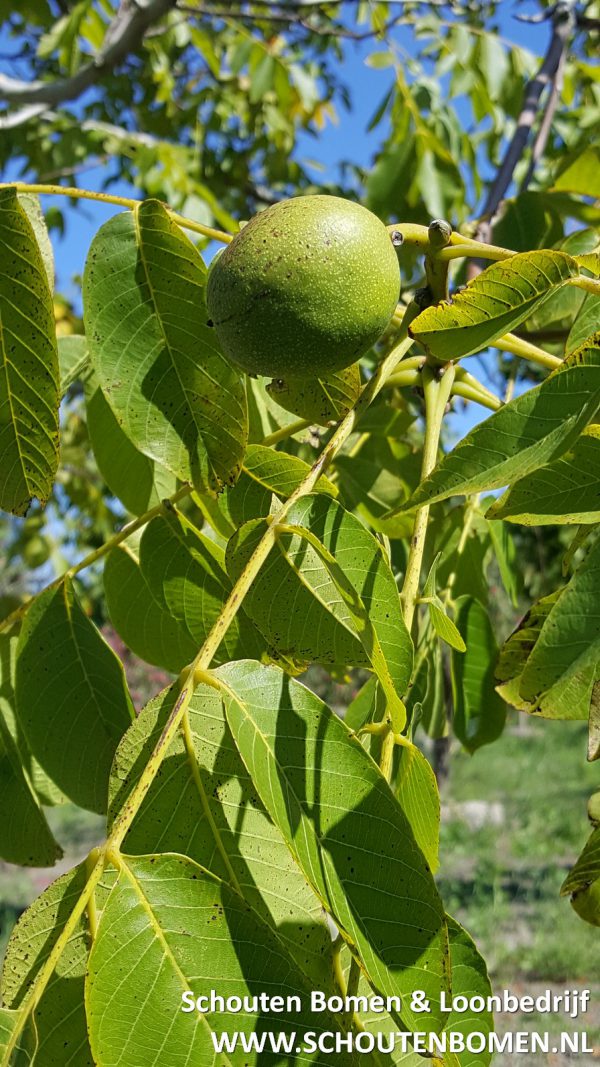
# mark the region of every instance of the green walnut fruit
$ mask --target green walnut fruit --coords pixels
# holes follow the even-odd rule
[[[600,826],[600,792],[596,792],[590,796],[587,806],[588,817],[594,828]]]
[[[396,307],[400,289],[400,274],[397,255],[389,233],[381,221],[361,205],[336,197],[317,195],[288,199],[256,215],[223,251],[210,270],[207,285],[207,308],[225,356],[249,374],[281,378],[322,377],[351,365],[382,335]]]

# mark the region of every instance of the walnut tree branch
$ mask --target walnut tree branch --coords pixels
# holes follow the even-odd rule
[[[48,108],[77,98],[87,89],[101,80],[105,73],[120,63],[132,52],[138,49],[148,28],[158,19],[175,7],[175,0],[122,0],[115,18],[107,29],[103,45],[95,58],[70,77],[53,81],[23,81],[0,74],[0,97],[6,102],[24,105],[20,111],[2,116],[3,128],[12,128]]]
[[[528,141],[539,110],[540,100],[545,89],[553,83],[559,73],[568,49],[571,37],[576,25],[574,0],[560,0],[554,7],[552,14],[553,31],[548,49],[538,71],[525,88],[523,105],[518,120],[516,129],[494,181],[489,189],[482,213],[483,219],[477,234],[478,239],[487,241],[491,228],[491,222],[511,183],[515,169],[521,158]]]

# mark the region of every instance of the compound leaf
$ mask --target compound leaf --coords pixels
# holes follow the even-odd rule
[[[139,560],[128,546],[122,544],[114,547],[106,557],[104,571],[104,589],[109,616],[114,627],[123,640],[134,653],[147,662],[174,672],[178,671],[193,659],[199,647],[188,631],[178,623],[153,594],[140,568]]]
[[[356,633],[355,616],[318,551],[301,535],[282,532],[244,602],[244,609],[279,655],[290,657],[296,661],[369,666],[371,661]],[[287,512],[286,525],[304,528],[320,542],[336,561],[363,606],[383,648],[396,691],[400,694],[408,687],[412,665],[412,643],[404,625],[398,591],[392,572],[379,544],[358,519],[329,497],[322,494],[304,497]],[[245,525],[229,542],[226,555],[227,567],[232,578],[237,578],[265,529],[265,522],[255,521]]]
[[[161,609],[190,636],[196,648],[200,647],[219,617],[232,588],[230,579],[225,568],[225,556],[222,549],[199,531],[175,509],[169,509],[165,514],[155,517],[145,528],[140,544],[140,568],[149,590]],[[241,656],[260,656],[265,645],[248,618],[241,613],[234,620],[224,636],[221,648],[213,659],[216,663]]]
[[[85,390],[86,400],[87,426],[93,451],[100,473],[111,491],[133,515],[141,515],[175,492],[177,483],[175,475],[155,461],[138,450],[122,429],[105,398],[94,374],[87,377]]]
[[[286,410],[317,425],[325,426],[344,417],[357,400],[361,387],[359,364],[354,364],[349,367],[336,373],[325,379],[296,380],[292,379],[286,381],[277,379],[267,384],[266,390],[277,403]]]

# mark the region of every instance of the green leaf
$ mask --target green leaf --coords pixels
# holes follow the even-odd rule
[[[6,1057],[10,1042],[11,1054],[11,1063],[16,1061],[12,1058],[18,1053],[19,1057],[18,1061],[19,1067],[29,1067],[33,1062],[30,1053],[27,1048],[26,1036],[22,1034],[14,1042],[13,1037],[17,1025],[20,1020],[19,1014],[0,1006],[0,1054],[4,1058]]]
[[[157,201],[145,201],[134,210],[113,217],[99,231],[91,245],[86,264],[83,289],[86,327],[91,356],[104,394],[124,432],[141,452],[160,463],[183,481],[191,480],[198,490],[217,490],[224,484],[235,481],[241,465],[247,434],[245,392],[239,375],[218,352],[214,333],[208,326],[204,298],[206,270],[195,247]]]
[[[58,463],[58,427],[59,375],[52,296],[43,259],[29,218],[12,188],[0,189],[0,246],[2,250],[3,269],[0,278],[0,502],[0,508],[20,515],[26,512],[34,496],[44,505],[51,491]]]
[[[344,722],[352,731],[358,731],[366,723],[371,721],[376,707],[378,682],[377,678],[371,675],[345,709],[344,716]]]
[[[477,996],[486,999],[491,996],[492,991],[486,965],[473,940],[464,928],[455,920],[447,916],[452,969],[452,997],[463,996],[469,998]],[[457,1032],[466,1036],[472,1033],[488,1035],[495,1030],[492,1012],[486,1011],[466,1014],[458,1011],[452,1011],[444,1027],[445,1032]],[[485,1067],[492,1061],[492,1055],[489,1051],[473,1052],[466,1050],[456,1054],[460,1067]]]
[[[280,654],[298,661],[369,666],[370,661],[357,636],[353,615],[319,553],[299,535],[281,534],[244,601],[244,609],[269,643]],[[311,532],[336,560],[363,604],[385,654],[397,693],[403,693],[408,686],[412,665],[412,643],[404,625],[398,592],[394,578],[380,545],[356,518],[326,495],[304,497],[291,508],[286,517],[286,525],[302,527]],[[227,568],[232,578],[236,579],[265,530],[264,522],[247,523],[229,543],[226,554]]]
[[[457,602],[456,620],[466,646],[464,655],[452,654],[451,671],[454,712],[453,719],[454,732],[465,748],[472,753],[484,745],[491,743],[500,736],[504,728],[506,713],[504,702],[494,688],[494,672],[498,651],[493,629],[488,613],[476,599],[462,596]]]
[[[600,521],[600,425],[593,425],[586,428],[570,450],[554,462],[535,471],[515,483],[488,511],[488,515],[529,526],[534,525],[594,524]]]
[[[395,733],[399,733],[405,729],[407,719],[406,709],[401,696],[402,689],[396,689],[394,681],[378,631],[378,627],[374,626],[369,614],[361,598],[334,557],[311,531],[298,526],[285,526],[282,531],[295,534],[306,540],[315,550],[320,560],[324,563],[327,570],[348,609],[357,635],[379,681],[386,703],[386,713]],[[390,643],[388,633],[387,652],[395,654],[395,643]],[[404,682],[404,672],[401,668],[401,678]]]
[[[18,197],[18,202],[26,214],[33,230],[42,259],[47,277],[49,290],[53,293],[55,281],[54,255],[44,214],[38,196],[34,194],[19,192]]]
[[[447,988],[448,961],[445,922],[431,872],[417,844],[407,818],[378,769],[342,722],[314,694],[276,669],[248,662],[222,666],[217,673],[232,694],[226,700],[227,718],[235,741],[263,803],[287,842],[299,866],[338,925],[356,945],[370,983],[382,994],[409,994],[416,988],[425,988],[432,1009],[427,1021],[434,1029],[444,1022],[439,1003],[441,991]],[[408,996],[403,1005],[403,1020],[408,1028],[422,1029],[424,1019],[411,1013]],[[397,902],[391,912],[390,898]]]
[[[600,878],[600,826],[593,831],[576,863],[567,876],[561,888],[561,895],[567,895],[585,888]]]
[[[175,492],[177,485],[176,477],[154,460],[140,452],[125,434],[105,398],[95,376],[90,374],[86,382],[86,405],[88,432],[99,471],[111,491],[133,515],[141,515]]]
[[[345,506],[358,512],[374,530],[393,538],[407,538],[411,535],[414,522],[413,517],[404,515],[389,519],[389,513],[399,499],[404,499],[409,495],[419,479],[415,466],[420,459],[410,444],[391,441],[377,436],[371,436],[356,455],[342,454],[336,458],[335,465],[340,474],[340,488]]]
[[[575,661],[556,682],[548,687],[539,700],[534,700],[525,696],[522,690],[523,676],[530,656],[536,645],[543,627],[550,613],[559,602],[565,590],[561,589],[535,603],[512,635],[508,639],[501,651],[496,672],[498,683],[497,690],[506,701],[521,710],[550,718],[584,720],[588,719],[597,665],[591,657],[582,670]]]
[[[243,469],[235,485],[226,487],[219,495],[216,500],[206,495],[193,494],[193,498],[210,526],[226,541],[232,536],[241,525],[254,518],[265,517],[270,513],[272,501],[272,491],[250,477]]]
[[[587,339],[592,336],[597,329],[600,318],[600,296],[588,293],[581,305],[579,312],[572,325],[566,341],[565,350],[567,354],[582,346]]]
[[[523,699],[520,694],[520,682],[528,657],[538,638],[543,624],[562,591],[560,589],[534,603],[501,648],[495,675],[498,684],[496,689],[508,703],[520,710],[533,711],[531,703]]]
[[[429,614],[432,624],[438,636],[444,641],[453,649],[461,653],[465,653],[465,645],[460,633],[453,621],[447,614],[443,604],[440,599],[436,597],[434,601],[428,604]]]
[[[600,926],[600,828],[595,828],[576,863],[569,873],[561,888],[561,895],[571,895],[571,904],[579,916],[595,926]]]
[[[108,781],[111,763],[118,743],[134,715],[121,663],[81,608],[70,580],[66,577],[58,587],[48,588],[33,601],[25,618],[18,643],[15,687],[18,716],[33,755],[65,794],[80,806],[99,812],[106,811]]]
[[[513,400],[476,427],[440,462],[434,471],[418,488],[411,498],[396,509],[390,515],[427,503],[431,504],[454,495],[465,495],[501,487],[525,476],[562,455],[574,442],[588,422],[594,420],[600,405],[600,334],[596,334],[587,344],[570,355],[565,362],[542,383]]]
[[[567,165],[561,168],[561,172],[554,182],[553,190],[558,190],[578,193],[588,197],[596,198],[600,197],[600,150],[595,146],[589,145],[573,159],[567,160]]]
[[[57,338],[59,368],[60,374],[60,388],[61,396],[64,396],[72,384],[79,379],[85,379],[89,371],[89,355],[87,341],[83,335],[70,334]]]
[[[492,520],[489,515],[495,514],[493,507],[487,513],[488,527],[495,556],[504,588],[513,606],[517,608],[519,588],[519,580],[520,576],[515,543],[508,527],[504,522]]]
[[[534,249],[543,249],[554,242],[553,231],[556,220],[556,213],[551,211],[543,197],[537,192],[526,191],[520,194],[508,203],[500,220],[493,226],[493,242],[497,245],[510,247],[518,252],[528,252]]]
[[[398,746],[399,763],[395,780],[395,790],[398,801],[409,821],[417,843],[434,874],[439,867],[439,857],[440,797],[435,776],[430,763],[418,747],[412,743],[405,746]]]
[[[440,551],[441,555],[437,570],[439,588],[444,589],[452,582],[452,594],[455,600],[459,595],[471,595],[486,604],[489,593],[489,585],[486,572],[486,560],[492,546],[489,525],[471,500],[466,500],[440,515],[431,517],[432,551]]]
[[[325,426],[343,418],[355,403],[360,393],[361,385],[359,364],[355,364],[333,375],[329,379],[295,380],[284,381],[278,378],[266,385],[267,391],[282,408],[317,425]]]
[[[84,996],[84,986],[91,936],[90,924],[87,913],[76,926],[26,1027],[23,1042],[35,1050],[34,1064],[75,1064],[79,1067],[95,1067],[88,1041]],[[63,875],[46,888],[20,918],[13,930],[7,946],[2,973],[2,993],[4,1003],[15,1010],[20,1006],[31,984],[44,966],[84,888],[87,878],[86,864],[81,864]]]
[[[0,855],[4,861],[25,866],[45,867],[52,866],[62,855],[62,850],[54,839],[22,763],[19,747],[19,725],[15,714],[14,681],[17,637],[2,633],[0,637],[0,810],[4,813],[0,822]]]
[[[495,263],[482,272],[448,303],[444,303],[425,309],[412,323],[409,333],[441,360],[457,359],[483,349],[500,336],[515,329],[534,309],[539,307],[559,288],[581,272],[575,259],[563,252],[552,250],[544,250],[517,254],[509,259]]]
[[[186,857],[165,855],[139,858],[121,857],[117,881],[105,904],[90,957],[86,989],[90,1042],[95,1060],[105,1067],[164,1067],[166,1046],[170,1063],[221,1063],[237,1067],[264,1062],[263,1053],[247,1053],[242,1049],[216,1057],[212,1037],[237,1031],[258,1036],[265,1032],[297,1032],[301,1043],[304,1030],[320,1032],[340,1029],[330,1013],[314,1014],[309,1011],[309,991],[278,938],[238,894]],[[189,989],[195,997],[209,994],[213,988],[223,997],[250,997],[266,990],[282,996],[298,996],[305,1011],[275,1014],[267,1010],[243,1013],[182,1011],[182,994]],[[297,1065],[324,1063],[320,1053],[295,1055]],[[336,1053],[337,1062],[346,1065],[354,1058]]]
[[[600,758],[600,682],[596,681],[593,687],[589,714],[588,729],[588,761],[593,762]]]
[[[247,449],[243,463],[243,471],[261,486],[283,499],[287,499],[298,487],[311,470],[309,464],[294,456],[257,444],[250,444]],[[315,486],[315,491],[337,496],[339,490],[326,476],[322,475]]]
[[[213,687],[197,686],[182,726],[127,835],[124,846],[128,853],[176,852],[188,856],[235,889],[278,934],[299,967],[318,988],[327,988],[331,979],[331,939],[324,923],[320,904],[294,862],[281,835],[262,806],[238,752],[225,719],[222,697]],[[121,741],[115,757],[110,783],[109,826],[125,805],[164,728],[178,696],[177,689],[169,688],[149,702]]]
[[[202,644],[219,617],[232,588],[225,566],[225,556],[223,550],[199,531],[175,509],[169,509],[166,513],[153,519],[145,529],[140,542],[139,557],[142,577],[160,608],[189,635],[197,650]],[[243,615],[238,615],[227,630],[219,650],[212,659],[216,663],[242,656],[260,657],[265,645],[248,619]]]
[[[539,705],[542,698],[552,687],[581,683],[584,693],[589,692],[586,720],[588,716],[592,682],[597,681],[600,662],[600,615],[597,610],[600,599],[600,541],[596,541],[545,619],[538,638],[525,666],[520,685],[521,696],[535,704],[543,714],[549,714]]]
[[[112,549],[106,558],[104,570],[104,590],[107,608],[112,624],[127,646],[138,656],[147,662],[175,672],[191,662],[199,647],[187,630],[179,624],[154,596],[140,568],[138,559],[127,545],[121,544]]]

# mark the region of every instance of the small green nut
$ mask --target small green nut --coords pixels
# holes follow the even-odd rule
[[[587,809],[588,817],[593,826],[596,827],[600,826],[600,791],[591,795],[588,800]]]
[[[396,251],[385,225],[365,207],[345,199],[323,195],[312,195],[285,200],[256,215],[235,237],[208,272],[207,308],[225,356],[249,374],[280,378],[324,377],[356,362],[384,332],[397,305],[400,291],[400,273]]]
[[[573,893],[571,900],[572,906],[580,918],[595,926],[600,926],[600,878],[589,885]]]

